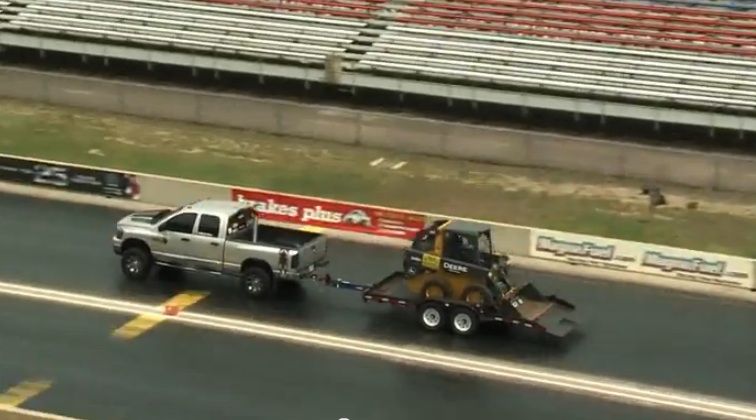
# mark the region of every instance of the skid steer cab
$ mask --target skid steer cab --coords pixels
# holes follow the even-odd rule
[[[440,220],[433,223],[417,233],[410,247],[405,249],[404,255],[403,268],[408,278],[431,272],[438,272],[442,275],[447,273],[460,275],[464,277],[478,279],[484,283],[487,279],[507,283],[509,263],[509,256],[494,251],[490,227],[476,222]]]

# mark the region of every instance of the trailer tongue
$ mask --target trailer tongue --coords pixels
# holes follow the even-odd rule
[[[456,299],[427,297],[417,293],[408,284],[409,277],[403,272],[398,271],[371,285],[358,284],[334,278],[328,275],[313,278],[319,283],[331,287],[359,292],[364,302],[386,303],[391,305],[414,308],[417,312],[417,319],[426,330],[435,331],[450,327],[455,334],[469,336],[476,333],[481,323],[496,323],[510,325],[516,328],[526,328],[547,336],[559,338],[569,335],[577,325],[573,318],[575,306],[554,296],[544,296],[531,284],[509,288],[487,303],[472,303]]]

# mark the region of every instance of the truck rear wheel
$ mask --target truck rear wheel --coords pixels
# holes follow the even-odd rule
[[[124,251],[121,258],[121,269],[123,274],[131,281],[144,281],[149,276],[153,263],[152,257],[148,250],[138,247],[131,247]]]
[[[465,307],[456,307],[451,311],[450,318],[450,324],[453,332],[458,335],[465,336],[469,336],[473,335],[477,332],[479,325],[479,317],[472,309]]]
[[[259,300],[267,298],[271,294],[273,280],[266,270],[254,266],[245,269],[242,274],[241,283],[242,292],[248,297],[254,299]]]
[[[446,319],[445,308],[441,304],[433,302],[429,302],[421,305],[418,309],[417,315],[422,326],[429,331],[437,331],[443,329],[446,323]]]

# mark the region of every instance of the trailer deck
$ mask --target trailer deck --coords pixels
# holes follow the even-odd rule
[[[570,316],[575,309],[573,305],[554,296],[542,296],[531,283],[513,289],[504,295],[508,298],[491,305],[475,305],[462,301],[451,299],[430,299],[419,296],[407,287],[406,274],[400,271],[396,271],[372,285],[364,285],[333,278],[329,275],[315,279],[320,283],[330,287],[360,292],[363,302],[386,303],[397,306],[417,308],[420,322],[427,330],[438,330],[444,326],[446,318],[450,318],[452,330],[459,335],[474,335],[480,322],[494,322],[540,330],[544,334],[555,337],[565,337],[575,328],[576,322]]]

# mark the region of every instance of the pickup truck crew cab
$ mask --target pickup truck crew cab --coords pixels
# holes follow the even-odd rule
[[[180,269],[232,276],[239,279],[242,292],[252,298],[261,299],[269,296],[274,289],[278,280],[298,280],[312,276],[317,268],[326,265],[327,239],[324,235],[259,223],[258,213],[246,203],[220,200],[203,200],[179,208],[135,213],[125,217],[118,222],[113,244],[115,253],[121,256],[121,270],[129,280],[141,281],[146,279],[155,265]]]

